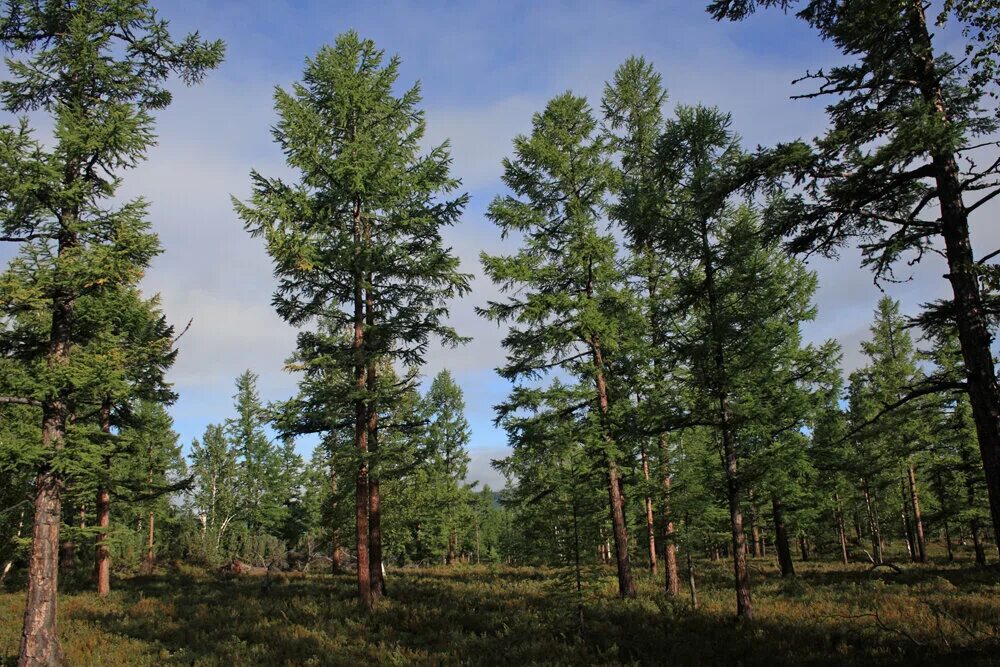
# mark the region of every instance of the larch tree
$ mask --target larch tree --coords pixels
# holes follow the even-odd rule
[[[382,594],[379,479],[369,476],[369,457],[378,457],[378,416],[381,402],[391,402],[416,376],[412,371],[392,387],[378,388],[378,364],[389,361],[414,370],[422,363],[432,337],[453,345],[463,340],[445,322],[448,298],[467,293],[470,277],[458,271],[458,260],[442,241],[441,229],[457,222],[468,197],[451,195],[460,183],[449,175],[450,161],[447,144],[420,153],[425,126],[418,85],[396,95],[400,58],[386,59],[373,42],[348,31],[307,61],[303,79],[289,90],[277,88],[275,98],[278,121],[272,134],[299,177],[294,184],[252,173],[253,194],[247,203],[233,202],[249,233],[264,238],[279,284],[272,301],[278,313],[290,323],[300,327],[323,317],[332,328],[351,330],[350,341],[327,352],[353,374],[354,384],[344,398],[352,403],[358,466],[355,476],[359,598],[365,607]]]
[[[499,227],[504,237],[514,233],[523,238],[521,250],[510,256],[481,255],[485,273],[511,298],[491,303],[479,312],[491,320],[512,325],[503,342],[508,361],[499,371],[502,377],[515,382],[536,380],[557,367],[593,384],[593,404],[601,423],[603,441],[597,455],[605,471],[610,518],[614,540],[620,596],[635,597],[627,544],[627,530],[620,467],[624,454],[616,439],[608,387],[606,356],[614,354],[627,326],[627,302],[613,236],[599,227],[613,173],[604,142],[597,134],[597,123],[585,99],[568,93],[552,99],[543,112],[533,115],[531,135],[514,138],[514,157],[505,159],[503,180],[513,194],[494,198],[487,215]],[[519,403],[539,400],[528,391],[515,389],[502,411],[517,411]]]
[[[52,665],[62,660],[56,625],[57,557],[61,509],[61,458],[73,455],[65,445],[67,425],[75,408],[77,379],[89,371],[74,360],[74,322],[77,299],[128,282],[160,250],[146,219],[146,205],[141,199],[119,204],[114,199],[122,174],[139,163],[154,140],[154,113],[171,103],[164,83],[175,74],[188,83],[197,81],[223,59],[222,42],[205,42],[195,33],[175,42],[166,24],[145,0],[97,0],[75,3],[16,0],[6,4],[0,17],[0,41],[10,54],[7,79],[0,84],[0,100],[5,111],[15,114],[39,111],[51,117],[54,141],[46,142],[34,134],[27,119],[0,128],[2,151],[0,185],[0,238],[20,244],[21,251],[4,277],[1,301],[8,310],[32,309],[47,315],[49,336],[46,348],[25,353],[34,370],[31,384],[10,398],[29,399],[41,408],[42,440],[35,485],[35,515],[27,600],[19,659],[19,665]]]
[[[458,528],[469,498],[465,484],[470,459],[467,449],[470,435],[468,423],[464,416],[464,402],[461,389],[455,382],[448,370],[443,370],[435,376],[424,400],[429,419],[426,428],[427,447],[430,451],[431,465],[435,469],[436,487],[440,495],[438,501],[444,508],[447,537],[446,564],[454,565],[458,544]]]
[[[690,423],[711,426],[717,433],[725,472],[738,616],[752,618],[752,609],[743,510],[749,475],[740,466],[753,458],[754,444],[769,441],[760,435],[795,428],[802,416],[781,414],[781,407],[792,400],[774,379],[782,374],[798,383],[824,354],[800,350],[800,323],[815,316],[811,302],[816,277],[765,237],[759,213],[734,201],[729,179],[743,157],[729,115],[712,108],[681,106],[667,123],[658,148],[658,166],[666,205],[660,244],[672,262],[675,283],[669,312],[678,332],[666,340],[671,357],[686,368],[682,378],[690,403]],[[770,391],[775,404],[764,411],[754,396]]]
[[[615,182],[616,202],[609,208],[609,215],[625,232],[631,259],[628,272],[637,289],[644,292],[643,306],[646,318],[645,337],[648,346],[640,353],[647,381],[639,400],[644,401],[646,411],[661,414],[676,411],[676,405],[663,406],[671,401],[669,382],[669,365],[662,353],[667,328],[662,319],[664,302],[669,300],[670,265],[657,243],[659,230],[664,218],[664,204],[656,164],[657,146],[664,128],[663,108],[667,98],[660,75],[643,58],[630,58],[616,70],[613,80],[605,86],[602,108],[609,148],[620,157],[619,175]],[[679,586],[674,538],[674,521],[670,507],[671,473],[668,460],[668,436],[661,418],[656,436],[659,465],[653,472],[660,477],[662,492],[650,496],[661,497],[663,550],[665,557],[665,590],[672,598],[678,594]],[[644,473],[648,479],[650,453],[644,448],[640,451]],[[650,563],[655,572],[655,537],[650,529]],[[653,523],[652,497],[647,496],[647,523]]]
[[[248,369],[235,380],[236,392],[233,397],[236,416],[226,421],[225,430],[237,459],[240,501],[242,505],[241,516],[251,530],[274,535],[278,534],[286,512],[285,502],[289,491],[282,479],[285,469],[280,453],[268,437],[265,428],[270,420],[268,413],[261,401],[257,387],[258,376]]]
[[[995,299],[983,286],[996,281],[997,265],[989,263],[997,251],[974,255],[969,226],[983,206],[1000,194],[1000,163],[996,159],[998,118],[986,105],[997,92],[997,67],[1000,56],[1000,24],[995,19],[1000,7],[995,0],[948,0],[937,17],[937,28],[953,21],[970,38],[961,57],[939,50],[925,0],[853,2],[826,0],[714,0],[707,9],[717,19],[742,20],[759,7],[799,8],[796,15],[842,52],[848,60],[804,76],[819,88],[800,97],[829,99],[830,131],[810,144],[798,141],[760,152],[750,171],[767,175],[788,174],[799,188],[783,197],[774,217],[776,232],[789,236],[792,250],[832,252],[844,244],[856,242],[877,277],[889,276],[901,261],[913,264],[929,254],[942,256],[953,298],[930,305],[918,319],[950,323],[957,330],[986,479],[995,537],[1000,541],[1000,388],[991,350],[991,320],[997,313]]]

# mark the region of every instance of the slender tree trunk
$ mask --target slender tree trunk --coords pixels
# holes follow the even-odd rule
[[[695,573],[690,552],[688,552],[686,559],[687,560],[688,576],[689,589],[692,603],[692,608],[696,610],[699,607],[696,588]]]
[[[801,558],[803,562],[809,561],[810,554],[808,542],[807,538],[805,534],[799,534],[799,543]]]
[[[723,443],[726,466],[727,492],[731,520],[734,573],[736,585],[737,617],[752,619],[753,613],[746,553],[742,511],[740,503],[740,491],[737,467],[737,458],[732,430],[729,424],[729,410],[727,398],[722,397],[720,404],[723,428]]]
[[[379,475],[371,474],[369,481],[369,556],[372,598],[377,600],[386,594],[382,553],[381,530],[381,501]],[[377,405],[373,402],[368,405],[368,427],[369,449],[375,460],[375,466],[373,471],[378,472],[378,416]],[[367,385],[370,396],[375,396],[377,391],[376,380],[376,370],[373,363],[369,363],[368,370]],[[369,309],[371,303],[369,299]]]
[[[916,484],[915,471],[914,465],[910,462],[908,473],[909,487],[914,517],[914,523],[919,561],[922,563],[927,563],[925,535],[921,516],[918,491]]]
[[[879,565],[883,563],[883,554],[881,546],[882,543],[878,519],[874,508],[867,478],[862,478],[864,496],[865,500],[871,534],[873,549],[873,560]]]
[[[651,497],[648,493],[645,497],[645,514],[647,529],[650,569],[652,574],[657,574],[657,560],[653,506],[653,502]],[[644,477],[647,487],[649,487],[650,477],[648,455],[644,446],[641,450],[641,460]]]
[[[356,399],[354,399],[355,417],[355,445],[358,452],[359,462],[356,480],[356,499],[357,575],[359,598],[363,607],[371,609],[373,603],[369,549],[369,498],[368,459],[368,418],[365,398],[366,388],[365,329],[365,301],[363,287],[363,272],[360,263],[363,237],[360,200],[355,200],[353,223],[355,262],[354,281],[354,329],[353,344]]]
[[[605,457],[606,472],[609,495],[610,514],[614,539],[620,598],[634,598],[637,593],[632,579],[627,544],[627,530],[624,511],[624,500],[620,484],[617,464],[612,456],[606,452]],[[598,402],[605,439],[611,444],[611,437],[607,423],[609,407],[606,385],[604,375],[604,365],[601,345],[595,338],[591,344],[595,373],[595,380]]]
[[[146,574],[153,574],[156,562],[155,554],[154,533],[155,521],[154,512],[151,508],[147,516],[147,539],[145,559],[144,570]]]
[[[663,487],[663,506],[662,510],[664,529],[665,592],[670,597],[676,597],[679,593],[679,581],[676,546],[674,538],[675,530],[671,509],[671,480],[667,437],[664,433],[658,437],[658,447],[660,458],[660,471]]]
[[[950,563],[954,562],[954,555],[953,546],[949,526],[947,519],[944,519],[943,524],[944,537],[946,546],[947,560]]]
[[[339,529],[335,529],[332,534],[331,557],[331,574],[338,575],[342,573],[343,569],[341,559],[341,542]]]
[[[772,497],[772,511],[775,533],[775,542],[781,574],[784,577],[795,577],[793,560],[791,554],[788,535],[785,523],[783,502],[775,493]]]
[[[917,562],[918,556],[916,551],[914,534],[910,519],[906,489],[906,476],[904,471],[903,479],[901,477],[900,516],[902,521],[903,533],[904,539],[911,562]]]
[[[725,352],[720,332],[718,296],[715,289],[715,273],[714,256],[711,250],[707,220],[701,220],[702,260],[705,273],[705,289],[708,300],[714,370],[718,377],[713,382],[713,392],[718,403],[718,415],[723,444],[723,456],[725,469],[727,497],[730,514],[735,585],[737,602],[737,617],[752,619],[753,613],[745,546],[745,538],[741,505],[741,494],[735,438],[732,426],[728,394],[720,379],[726,376]]]
[[[750,518],[750,533],[752,537],[753,549],[753,557],[758,559],[762,557],[761,548],[761,536],[758,521],[758,514],[752,491],[752,489],[748,489],[748,499],[750,511],[749,520]]]
[[[849,564],[849,555],[844,514],[839,495],[835,493],[837,531],[841,549],[841,554],[842,562],[845,566]]]
[[[103,598],[110,593],[110,553],[107,545],[108,529],[110,522],[110,495],[107,483],[101,483],[97,491],[96,500],[96,512],[97,524],[100,530],[95,540],[95,575],[98,595]],[[100,414],[101,428],[106,437],[110,437],[111,429],[110,421],[111,405],[110,398],[106,397],[102,404]],[[110,475],[110,457],[105,457],[103,464],[105,475]]]
[[[941,475],[940,470],[936,470],[934,478],[938,495],[940,502],[945,542],[947,554],[947,559],[949,563],[954,562],[954,551],[948,519],[950,515],[949,502],[948,495]]]
[[[932,163],[940,208],[940,227],[949,269],[947,276],[952,288],[955,316],[966,374],[968,391],[974,417],[985,475],[995,539],[1000,543],[1000,392],[991,349],[992,338],[989,328],[970,239],[967,209],[963,200],[960,170],[954,153],[947,149],[931,152]],[[945,106],[943,89],[936,66],[924,9],[923,0],[911,0],[909,8],[920,92],[940,124],[949,125],[948,111]]]

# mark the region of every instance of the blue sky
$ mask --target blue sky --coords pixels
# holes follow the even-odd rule
[[[734,124],[750,146],[817,134],[825,125],[821,103],[788,100],[789,96],[808,89],[790,83],[807,70],[829,64],[836,54],[796,19],[765,11],[740,24],[716,24],[703,12],[703,0],[640,2],[322,2],[166,0],[156,3],[176,34],[197,29],[206,37],[224,39],[228,45],[227,62],[198,87],[176,90],[174,104],[159,116],[159,145],[150,152],[149,161],[126,178],[125,195],[146,195],[165,250],[146,279],[145,289],[161,293],[167,315],[179,326],[194,318],[171,377],[181,397],[172,410],[177,430],[186,444],[209,424],[229,417],[234,377],[248,367],[258,372],[264,400],[283,399],[294,393],[295,379],[282,371],[282,363],[294,345],[294,332],[274,315],[269,304],[274,281],[260,241],[248,238],[232,210],[229,197],[247,195],[251,167],[267,175],[288,175],[268,130],[274,121],[271,97],[275,85],[288,85],[300,76],[305,58],[349,28],[402,58],[401,84],[421,80],[430,142],[452,139],[455,172],[472,198],[461,224],[446,234],[467,271],[477,275],[472,295],[451,305],[453,324],[476,340],[461,350],[431,350],[426,374],[450,367],[465,392],[472,432],[472,476],[495,485],[500,483],[488,460],[503,454],[506,438],[492,426],[492,406],[505,396],[508,386],[491,370],[502,361],[501,330],[475,316],[473,309],[497,293],[480,275],[479,250],[496,251],[504,247],[482,212],[500,190],[501,163],[515,134],[529,130],[531,114],[542,109],[548,99],[568,89],[588,96],[597,107],[604,82],[628,55],[643,55],[660,69],[673,104],[703,102],[733,112]],[[819,319],[807,328],[810,339],[839,338],[845,347],[845,364],[850,368],[860,364],[859,346],[880,293],[849,251],[840,260],[813,263],[820,276]],[[887,290],[912,314],[921,303],[943,295],[942,267],[930,260],[913,272],[914,280]],[[977,237],[984,247],[997,236],[984,229]]]

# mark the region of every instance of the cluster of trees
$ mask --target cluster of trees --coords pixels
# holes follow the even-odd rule
[[[0,127],[0,239],[19,248],[0,279],[0,526],[10,539],[2,549],[26,548],[29,581],[19,664],[59,664],[55,603],[59,571],[92,547],[96,589],[108,593],[112,559],[152,569],[164,526],[177,553],[211,563],[248,555],[271,565],[291,548],[327,555],[336,571],[350,553],[363,606],[386,594],[385,564],[479,559],[576,564],[599,561],[615,564],[621,597],[635,596],[632,561],[663,569],[666,594],[678,594],[678,555],[700,551],[732,558],[738,615],[753,616],[747,559],[774,549],[785,573],[793,575],[792,538],[804,559],[817,549],[882,563],[893,540],[924,561],[929,537],[941,531],[949,556],[967,538],[981,564],[1000,531],[1000,390],[990,347],[997,314],[995,252],[973,255],[969,218],[1000,193],[998,115],[987,105],[998,90],[997,0],[948,0],[936,23],[957,25],[969,44],[960,58],[937,50],[922,0],[715,0],[707,10],[717,19],[743,20],[759,8],[793,9],[846,59],[805,78],[819,86],[805,97],[831,96],[828,133],[813,140],[745,151],[725,111],[696,105],[667,110],[662,78],[643,58],[628,59],[607,85],[597,114],[585,99],[565,92],[533,117],[531,134],[516,138],[488,218],[520,244],[512,255],[482,255],[483,268],[506,297],[481,308],[482,316],[509,325],[500,375],[514,385],[496,416],[509,435],[513,453],[495,464],[511,479],[498,508],[493,493],[466,485],[468,432],[459,389],[443,372],[422,397],[417,389],[429,345],[465,342],[447,323],[449,301],[468,294],[470,279],[441,237],[467,205],[445,144],[425,150],[419,87],[399,88],[399,61],[350,31],[308,60],[301,82],[276,90],[274,136],[294,177],[288,181],[253,172],[251,198],[233,203],[248,232],[262,240],[274,263],[276,313],[301,331],[287,367],[301,378],[295,397],[264,406],[249,371],[238,379],[233,418],[209,428],[184,462],[166,409],[176,397],[166,379],[181,336],[139,284],[160,248],[142,199],[121,202],[117,188],[155,140],[154,114],[172,102],[167,82],[197,83],[223,60],[224,44],[192,34],[176,41],[147,0],[11,0],[0,13],[0,42],[10,54],[0,104],[16,121]],[[843,381],[837,343],[805,344],[801,326],[815,316],[816,280],[798,255],[836,251],[856,244],[878,281],[930,254],[944,258],[952,294],[906,322],[892,300],[881,301],[865,351],[869,363]],[[309,435],[320,442],[308,464],[295,453],[294,438]],[[52,131],[39,135],[27,113]]]
[[[926,559],[926,521],[944,530],[950,555],[952,527],[970,537],[983,564],[982,530],[990,517],[995,539],[1000,533],[1000,397],[990,345],[995,321],[994,251],[974,260],[969,235],[969,216],[1000,193],[996,113],[983,106],[996,92],[996,2],[948,2],[937,23],[958,22],[970,38],[966,61],[934,52],[924,2],[838,2],[813,0],[796,14],[850,57],[847,63],[804,77],[820,86],[804,97],[832,96],[826,136],[747,153],[731,130],[730,115],[713,107],[680,106],[667,118],[661,77],[643,59],[629,59],[606,85],[599,118],[584,99],[566,92],[533,117],[531,135],[514,138],[514,154],[503,163],[509,194],[495,198],[487,214],[501,230],[522,240],[517,254],[482,257],[486,272],[509,298],[482,309],[484,316],[511,324],[502,374],[516,386],[498,412],[515,452],[500,465],[518,480],[519,521],[539,523],[538,548],[579,563],[581,545],[599,544],[602,559],[614,554],[621,596],[635,596],[628,539],[629,514],[646,524],[649,566],[657,567],[657,535],[663,544],[667,594],[677,594],[677,544],[718,552],[724,529],[733,562],[738,616],[753,617],[747,554],[763,552],[761,514],[770,513],[782,572],[793,574],[789,535],[797,532],[803,558],[830,533],[846,561],[852,521],[855,543],[871,538],[873,563],[881,565],[893,515],[914,559]],[[895,266],[935,253],[946,260],[953,299],[926,305],[920,315],[905,323],[890,300],[881,301],[867,353],[871,365],[854,373],[844,393],[837,342],[804,345],[800,326],[814,317],[815,278],[795,255],[831,252],[856,241],[877,280],[892,279]],[[717,19],[743,19],[759,7],[792,8],[795,1],[713,2],[708,9]],[[917,326],[931,348],[918,359],[908,332]],[[606,488],[605,518],[600,520],[599,488]],[[625,481],[642,500],[628,503]]]

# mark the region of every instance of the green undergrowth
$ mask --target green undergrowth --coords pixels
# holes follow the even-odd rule
[[[117,580],[108,600],[83,590],[66,592],[60,599],[60,634],[71,665],[227,665],[652,664],[799,665],[822,664],[1000,664],[1000,580],[996,568],[976,569],[968,564],[907,566],[902,573],[869,572],[867,566],[809,562],[797,564],[798,577],[783,581],[770,562],[752,561],[755,613],[753,622],[735,622],[728,562],[697,562],[699,609],[692,611],[686,589],[678,600],[669,600],[660,592],[661,580],[640,572],[638,599],[626,601],[615,599],[616,584],[610,568],[588,575],[583,600],[573,596],[565,570],[466,566],[389,571],[389,596],[370,615],[357,609],[351,575],[278,575],[265,590],[261,577],[226,578],[181,566],[152,576]],[[0,593],[0,664],[15,664],[24,594],[20,588]]]

